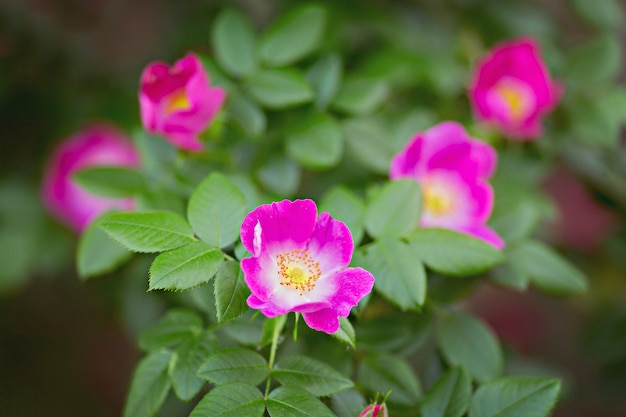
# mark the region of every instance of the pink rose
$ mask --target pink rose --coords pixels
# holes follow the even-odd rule
[[[554,108],[562,93],[562,88],[550,79],[550,75],[541,58],[535,41],[530,37],[498,44],[486,57],[479,61],[469,88],[469,95],[475,118],[494,126],[512,138],[522,140],[533,140],[542,134],[541,120],[543,116]]]
[[[73,181],[72,176],[75,172],[88,167],[103,166],[121,166],[134,167],[139,164],[139,157],[131,142],[120,132],[114,127],[103,124],[96,124],[88,127],[64,141],[54,150],[45,170],[42,185],[42,198],[45,206],[51,213],[78,233],[82,232],[89,223],[108,209],[129,210],[134,209],[134,201],[127,199],[111,199],[94,195],[81,188]]]
[[[359,417],[388,417],[387,408],[385,404],[372,404],[367,407],[360,413]]]
[[[218,87],[211,87],[209,77],[197,56],[193,54],[189,54],[170,67],[163,62],[155,62],[148,65],[142,73],[139,92],[139,97],[142,123],[148,132],[162,135],[176,147],[188,151],[197,152],[202,150],[202,145],[197,136],[207,128],[223,104],[225,97],[225,91]]]

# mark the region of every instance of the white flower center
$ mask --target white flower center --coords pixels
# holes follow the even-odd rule
[[[323,273],[318,262],[309,255],[309,250],[294,249],[294,250],[284,252],[277,255],[277,259],[278,271],[281,278],[280,285],[287,286],[297,290],[301,296],[304,292],[310,292],[315,286],[316,282]]]

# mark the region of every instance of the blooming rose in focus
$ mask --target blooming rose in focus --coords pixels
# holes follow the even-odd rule
[[[504,241],[490,228],[485,224],[491,214],[494,198],[492,189],[487,181],[495,171],[498,155],[490,145],[469,137],[462,126],[454,122],[443,122],[428,130],[414,136],[400,153],[394,156],[390,169],[390,179],[412,178],[420,184],[423,196],[423,205],[420,226],[448,228],[480,239],[498,248],[503,248]]]
[[[147,132],[161,134],[176,147],[187,151],[196,152],[202,150],[202,145],[197,136],[207,128],[223,104],[225,97],[225,92],[222,88],[210,86],[209,78],[197,56],[193,54],[189,54],[171,66],[161,62],[156,62],[148,65],[142,73],[140,85],[139,96],[142,123]]]
[[[554,108],[561,95],[561,87],[554,83],[540,56],[537,44],[532,38],[525,38],[499,44],[484,58],[478,64],[469,87],[469,95],[475,117],[496,127],[511,138],[526,140],[536,139],[542,133],[541,120],[543,116]]]
[[[282,201],[259,206],[245,217],[241,227],[241,238],[243,245],[253,256],[240,260],[246,282],[252,293],[247,300],[249,307],[257,309],[269,318],[293,312],[300,312],[309,327],[331,334],[339,329],[339,317],[347,317],[352,307],[371,291],[374,281],[372,274],[361,268],[347,268],[353,254],[354,246],[350,231],[344,223],[332,218],[325,212],[318,216],[316,204],[311,200]]]
[[[367,407],[360,413],[359,417],[388,417],[388,414],[387,409],[385,404],[374,404]]]
[[[47,164],[42,184],[42,195],[43,201],[48,210],[60,220],[79,233],[93,220],[104,212],[111,209],[130,210],[134,209],[134,202],[129,199],[110,199],[94,195],[83,189],[72,179],[72,175],[76,172],[86,168],[100,166],[119,166],[134,167],[139,164],[139,157],[131,142],[118,130],[110,126],[102,124],[91,126],[62,142],[54,151]]]

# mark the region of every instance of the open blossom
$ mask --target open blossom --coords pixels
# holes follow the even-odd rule
[[[420,226],[448,228],[480,239],[498,248],[502,248],[504,244],[501,238],[485,224],[491,214],[493,203],[493,191],[487,180],[494,172],[497,161],[497,154],[490,145],[469,137],[462,126],[454,122],[443,122],[424,132],[416,134],[400,152],[393,158],[390,169],[390,179],[408,178],[413,179],[420,184],[423,196],[423,205]]]
[[[196,152],[202,150],[202,145],[197,136],[207,128],[223,104],[225,97],[225,91],[218,87],[211,87],[209,78],[198,57],[193,54],[189,54],[170,67],[166,63],[156,62],[149,64],[142,73],[139,96],[142,123],[148,132],[161,134],[176,147],[187,151]]]
[[[241,266],[251,294],[247,300],[249,307],[259,310],[268,317],[273,317],[291,312],[300,312],[309,327],[331,334],[339,329],[339,317],[347,317],[352,307],[371,291],[374,281],[372,274],[361,268],[348,268],[354,249],[353,239],[349,230],[343,222],[333,219],[326,211],[318,216],[316,204],[311,200],[284,200],[258,207],[246,216],[241,227],[241,239],[244,246],[253,256],[241,260]]]
[[[536,139],[541,133],[541,118],[554,108],[561,95],[561,87],[553,82],[541,58],[536,42],[530,37],[498,44],[491,52],[478,63],[469,88],[469,94],[475,117],[496,127],[511,138],[526,140]]]
[[[387,408],[385,404],[372,404],[367,407],[360,413],[359,417],[388,417]]]
[[[110,199],[94,195],[83,189],[72,179],[72,175],[76,172],[86,168],[100,166],[122,166],[133,167],[139,165],[139,157],[131,142],[120,132],[112,126],[101,124],[96,124],[88,127],[65,140],[54,150],[48,162],[42,183],[42,196],[44,204],[51,213],[79,233],[93,220],[104,212],[111,209],[130,210],[134,208],[134,202],[129,199]]]

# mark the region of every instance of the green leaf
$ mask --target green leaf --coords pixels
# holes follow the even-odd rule
[[[339,125],[334,118],[327,114],[314,112],[309,114],[304,120],[299,121],[296,127],[291,130],[287,137],[287,151],[291,157],[303,166],[312,169],[326,169],[335,166],[339,163],[343,150],[343,133]]]
[[[342,126],[347,143],[347,151],[366,167],[374,172],[382,174],[387,174],[393,156],[395,151],[392,141],[389,140],[389,136],[384,125],[374,119],[369,118],[365,119],[349,119],[343,122]]]
[[[236,382],[246,382],[255,385],[259,384],[266,379],[269,373],[268,364],[264,357],[253,351],[242,348],[232,348],[218,351],[212,354],[198,370],[198,376],[216,384],[221,385]]]
[[[245,197],[235,184],[221,173],[213,172],[199,185],[190,197],[187,214],[190,223],[195,233],[204,241],[212,246],[223,247],[230,245],[237,239],[242,221],[245,215],[247,206]]]
[[[244,132],[253,138],[258,138],[265,132],[267,121],[265,114],[257,105],[243,94],[239,94],[229,97],[227,104],[227,112],[236,122]]]
[[[363,236],[364,228],[365,204],[363,200],[348,188],[342,185],[339,185],[334,187],[326,193],[320,201],[319,208],[319,212],[329,212],[333,218],[344,222],[351,232],[355,246],[358,246]]]
[[[500,375],[503,365],[503,358],[500,346],[493,332],[481,321],[475,317],[464,313],[456,312],[450,312],[441,318],[438,328],[438,341],[441,352],[450,366],[463,366],[474,379],[481,383],[488,381]]]
[[[422,395],[420,383],[408,362],[403,358],[396,356],[382,355],[365,357],[359,368],[357,379],[362,386],[373,392],[392,392],[388,400],[389,402],[409,406],[417,406]]]
[[[149,351],[169,346],[179,342],[184,339],[202,332],[203,324],[201,317],[193,311],[182,308],[176,308],[168,311],[163,318],[159,320],[156,324],[143,331],[139,338],[139,346],[144,350]]]
[[[171,353],[167,351],[158,351],[147,356],[140,361],[133,375],[128,396],[123,411],[123,417],[150,417],[155,415],[163,403],[171,387],[171,384],[167,373],[167,369]]]
[[[526,238],[532,234],[540,220],[540,213],[533,201],[525,199],[497,217],[492,217],[489,223],[500,237],[508,244],[512,243],[521,239]]]
[[[286,14],[274,23],[261,38],[259,48],[259,54],[264,63],[270,66],[284,66],[292,63],[304,57],[314,51],[318,46],[324,31],[326,20],[326,10],[318,5],[304,5]]]
[[[408,238],[415,255],[422,259],[426,265],[435,271],[450,276],[464,276],[473,275],[484,271],[503,261],[504,257],[501,251],[483,241],[448,229],[428,228],[420,228]]]
[[[219,323],[239,317],[248,310],[246,299],[250,292],[244,280],[243,273],[240,268],[238,262],[232,261],[225,261],[217,273],[215,280],[214,290],[217,315],[217,319]]]
[[[246,17],[236,10],[230,9],[226,9],[219,14],[213,24],[212,41],[215,56],[220,65],[229,73],[235,77],[248,76],[255,72],[257,67],[256,56],[256,45],[254,29]]]
[[[365,228],[371,236],[376,238],[389,237],[401,237],[406,236],[417,227],[419,221],[422,201],[420,188],[417,182],[409,179],[402,179],[395,181],[391,181],[383,185],[374,195],[372,199],[368,203],[365,214]]]
[[[281,109],[309,102],[313,99],[314,93],[312,88],[302,73],[293,68],[284,68],[286,69],[263,70],[250,77],[248,81],[248,89],[250,94],[258,103],[267,108],[274,109]]]
[[[130,197],[135,195],[142,191],[144,187],[144,180],[140,173],[134,169],[121,167],[109,166],[101,166],[83,169],[73,174],[73,178],[81,187],[90,192],[97,195],[110,198],[117,198]]]
[[[301,171],[298,165],[292,160],[284,156],[271,156],[266,162],[266,164],[257,171],[258,177],[264,187],[271,191],[283,196],[290,196],[296,192],[300,184]]]
[[[250,384],[240,383],[235,383],[218,386],[211,390],[197,405],[188,417],[260,417],[264,416],[265,406],[262,393],[254,386]]]
[[[410,246],[399,240],[392,240],[386,239],[377,241],[368,247],[363,259],[363,267],[371,272],[375,278],[374,288],[391,302],[404,310],[418,310],[424,302],[426,294],[426,274],[422,263]]]
[[[169,363],[168,372],[174,391],[179,398],[184,401],[190,401],[193,397],[199,393],[205,381],[196,375],[198,369],[205,361],[211,353],[217,349],[217,339],[213,333],[206,331],[199,335],[185,339],[178,345],[171,358]]]
[[[284,386],[278,388],[271,392],[266,402],[267,409],[271,417],[336,417],[324,404],[307,391],[297,387],[288,386]]]
[[[345,78],[343,84],[337,94],[332,103],[332,107],[336,109],[355,116],[362,116],[370,114],[379,108],[383,103],[387,102],[390,94],[390,88],[387,82],[381,79],[361,78],[353,78]]]
[[[281,358],[277,363],[272,373],[273,377],[284,385],[289,386],[297,386],[305,390],[318,397],[323,396],[327,396],[349,388],[353,387],[353,382],[348,378],[336,370],[325,363],[302,355],[292,355]]]
[[[332,396],[331,401],[331,407],[338,417],[353,417],[358,416],[365,408],[367,404],[362,394],[358,391],[354,389],[349,389],[338,393]]]
[[[556,294],[577,294],[585,292],[587,288],[587,281],[584,274],[550,248],[543,244],[535,241],[527,241],[517,245],[511,249],[508,255],[513,266],[529,277],[530,281],[543,291]]]
[[[193,233],[185,219],[178,215],[170,212],[160,211],[162,212],[138,212],[114,213],[106,215],[97,220],[97,225],[115,240],[130,250],[137,252],[159,252],[177,248],[190,243],[194,240]]]
[[[355,348],[355,332],[353,327],[351,323],[347,317],[339,317],[339,321],[340,325],[339,329],[334,333],[333,332],[332,336],[341,341],[349,345],[353,348]]]
[[[598,2],[591,2],[584,0],[570,0],[569,2],[578,13],[582,17],[588,21],[602,28],[618,29],[624,20],[624,13],[623,4],[618,0],[605,0]]]
[[[586,42],[574,50],[569,59],[567,67],[567,77],[570,84],[575,88],[578,82],[585,86],[589,86],[613,80],[618,76],[622,63],[622,53],[620,43],[617,37],[608,34],[604,34]]]
[[[161,289],[179,291],[189,289],[205,283],[212,279],[220,267],[224,256],[220,249],[211,246],[201,241],[197,241],[170,251],[164,252],[157,256],[150,268],[149,290]]]
[[[79,275],[83,280],[112,271],[129,259],[133,254],[114,241],[103,231],[97,227],[96,222],[92,222],[83,232],[79,239],[76,258],[76,267]]]
[[[315,100],[316,107],[320,110],[325,110],[336,94],[340,85],[342,73],[342,66],[341,57],[335,53],[321,57],[310,69],[306,75],[315,92],[316,99]]]
[[[260,346],[264,346],[269,344],[273,341],[274,334],[280,334],[284,328],[287,319],[287,315],[286,314],[280,315],[273,318],[264,320],[263,325],[263,330],[261,339]]]
[[[446,372],[434,385],[425,396],[420,406],[421,417],[460,417],[464,415],[468,408],[470,403],[472,392],[471,380],[463,368],[453,368]]]
[[[479,387],[473,397],[468,417],[516,417],[520,416],[537,417],[547,417],[555,405],[560,391],[560,380],[545,378],[519,377],[507,377],[490,382]]]
[[[490,271],[490,279],[495,283],[518,290],[525,290],[528,286],[529,280],[528,276],[517,268],[510,262],[507,262],[496,266]]]

